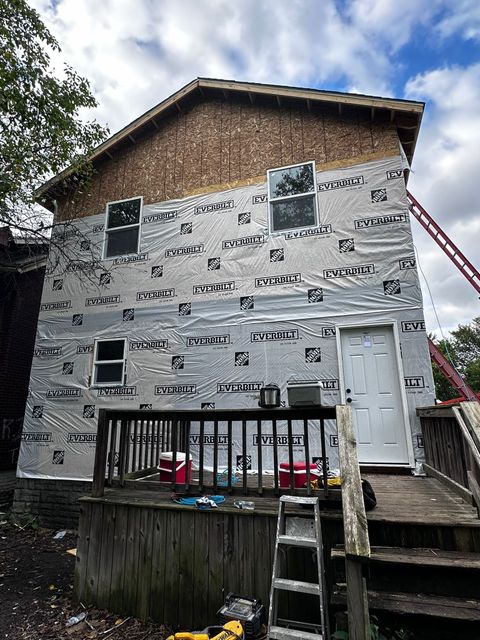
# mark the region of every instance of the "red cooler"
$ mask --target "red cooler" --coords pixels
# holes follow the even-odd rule
[[[301,488],[305,486],[307,481],[306,468],[306,464],[303,462],[293,462],[294,482],[294,488]],[[288,462],[280,463],[279,476],[280,488],[289,488],[290,484],[290,466]],[[319,478],[320,474],[317,465],[311,462],[310,467],[310,476],[311,480]]]
[[[161,452],[158,466],[160,478],[160,482],[173,482],[173,452]],[[186,454],[182,452],[177,452],[176,457],[176,475],[175,482],[180,484],[187,482],[187,475]],[[191,473],[192,467],[191,455],[188,464],[188,482],[190,482],[192,475]]]

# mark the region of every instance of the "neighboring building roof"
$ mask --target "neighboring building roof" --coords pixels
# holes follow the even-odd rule
[[[23,273],[46,266],[49,243],[48,239],[42,240],[37,236],[21,237],[17,237],[13,235],[9,227],[0,227],[0,273],[11,272]]]
[[[309,109],[315,104],[321,103],[331,105],[341,115],[344,109],[351,107],[367,111],[370,119],[374,120],[376,112],[387,112],[391,121],[396,124],[398,134],[408,160],[412,161],[424,107],[423,102],[321,90],[204,78],[197,78],[129,124],[97,147],[89,159],[94,163],[104,158],[112,158],[116,151],[136,142],[135,137],[158,128],[158,121],[176,111],[182,112],[184,106],[194,99],[200,99],[207,94],[227,98],[231,95],[243,96],[253,104],[258,99],[275,101],[280,107],[287,102],[302,102]],[[71,174],[73,169],[69,167],[42,185],[36,192],[36,198],[55,198],[55,187]]]

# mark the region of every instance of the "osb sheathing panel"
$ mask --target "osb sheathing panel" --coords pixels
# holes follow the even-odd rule
[[[61,219],[92,215],[103,211],[107,202],[143,195],[145,204],[247,183],[266,175],[266,169],[315,159],[318,168],[364,161],[369,158],[385,156],[398,152],[398,138],[394,124],[377,116],[372,122],[365,112],[352,110],[348,114],[340,115],[330,110],[312,106],[311,110],[296,106],[268,106],[215,99],[206,99],[188,109],[168,117],[158,123],[158,129],[119,151],[112,160],[106,160],[99,165],[88,189],[60,200],[59,215]]]

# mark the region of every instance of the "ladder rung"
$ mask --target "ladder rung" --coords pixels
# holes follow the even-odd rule
[[[278,540],[279,544],[295,546],[304,547],[312,547],[317,548],[317,542],[315,538],[311,538],[295,536],[287,535],[279,535]]]
[[[276,578],[273,582],[274,588],[287,591],[290,591],[315,595],[320,595],[321,592],[319,584],[300,581],[284,579],[285,578]]]
[[[284,503],[303,504],[310,504],[314,505],[318,502],[318,498],[314,497],[293,496],[291,495],[282,495],[279,500]]]
[[[294,629],[275,626],[271,626],[269,630],[269,638],[273,640],[288,640],[292,639],[303,640],[323,640],[323,635],[308,632]]]

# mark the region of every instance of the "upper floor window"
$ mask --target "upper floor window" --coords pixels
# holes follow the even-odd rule
[[[315,174],[315,165],[313,161],[287,167],[269,170],[267,174],[270,223],[270,232],[311,227],[317,225],[316,181]]]
[[[104,257],[106,258],[119,256],[129,254],[138,253],[140,234],[140,225],[142,205],[142,197],[137,197],[126,200],[113,202],[107,204],[105,231],[105,242]]]
[[[96,340],[94,348],[93,373],[92,378],[92,386],[124,385],[126,358],[126,341],[123,337],[118,339]]]

